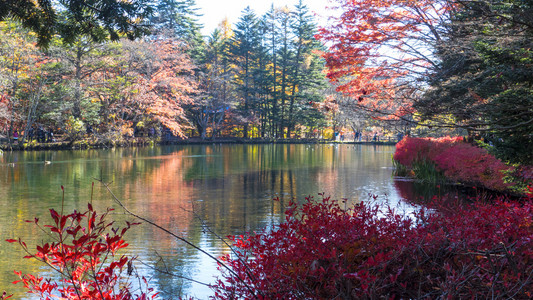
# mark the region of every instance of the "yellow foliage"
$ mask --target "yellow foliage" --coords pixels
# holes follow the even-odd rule
[[[222,33],[224,39],[230,39],[233,35],[233,31],[231,28],[231,24],[226,16],[218,26]]]
[[[334,133],[332,128],[328,128],[323,130],[323,138],[326,139],[332,139],[334,137]]]
[[[430,126],[437,123],[440,124],[442,123],[447,124],[456,124],[457,120],[453,115],[449,114],[448,115],[444,115],[434,116],[434,120],[439,120],[437,122],[428,120],[424,121],[420,121],[415,129],[426,128],[424,127]],[[420,120],[420,116],[421,117],[419,113],[416,113],[413,115],[415,120]]]

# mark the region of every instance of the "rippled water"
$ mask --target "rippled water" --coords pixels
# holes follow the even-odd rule
[[[49,208],[59,208],[61,204],[61,185],[65,186],[65,211],[82,210],[90,200],[92,183],[96,182],[93,192],[93,202],[96,208],[102,210],[108,207],[118,208],[111,216],[119,221],[131,218],[123,214],[104,187],[94,179],[110,182],[111,189],[129,209],[186,238],[215,256],[228,252],[228,248],[213,234],[202,229],[202,220],[220,236],[241,234],[277,224],[283,219],[283,209],[290,199],[295,198],[300,201],[309,195],[317,197],[319,193],[354,202],[371,199],[368,194],[378,195],[378,201],[386,202],[407,211],[414,209],[404,202],[391,177],[394,146],[349,145],[235,145],[213,144],[103,150],[9,153],[0,156],[0,200],[2,204],[0,230],[2,239],[22,237],[30,246],[40,240],[39,232],[23,220],[40,216],[43,220]],[[205,300],[212,292],[201,283],[212,283],[218,273],[215,263],[204,255],[149,225],[139,225],[127,235],[128,251],[146,264],[138,266],[140,272],[151,280],[150,284],[161,292],[164,299],[176,298],[180,295],[191,295]],[[26,298],[21,287],[9,284],[16,279],[13,270],[27,272],[47,272],[38,262],[21,259],[23,253],[14,245],[2,242],[0,246],[0,288],[15,294],[14,299]],[[173,276],[154,271],[153,266],[168,271]]]

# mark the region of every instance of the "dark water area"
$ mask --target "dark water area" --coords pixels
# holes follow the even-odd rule
[[[2,241],[20,237],[32,246],[42,240],[41,233],[25,221],[37,216],[44,220],[49,216],[48,208],[60,208],[62,195],[61,186],[65,187],[65,211],[84,210],[92,195],[95,208],[102,211],[109,207],[117,209],[110,216],[119,223],[132,218],[124,213],[97,179],[110,183],[111,190],[130,210],[182,236],[215,256],[229,253],[228,247],[214,234],[202,227],[203,221],[220,236],[238,235],[274,226],[284,220],[283,210],[290,199],[302,201],[309,195],[319,199],[321,194],[353,204],[363,201],[371,201],[396,207],[399,213],[410,213],[418,208],[417,199],[426,194],[435,193],[402,178],[394,180],[392,158],[394,146],[377,145],[277,144],[242,145],[212,144],[73,151],[5,152],[0,158],[0,235],[0,289],[14,294],[14,299],[33,299],[24,293],[22,286],[10,284],[17,278],[13,270],[36,274],[50,274],[49,270],[36,261],[21,259],[25,255],[18,246]],[[150,279],[150,285],[160,292],[163,299],[174,299],[183,294],[206,300],[213,292],[201,283],[213,283],[218,272],[216,265],[210,258],[176,240],[150,225],[143,224],[131,230],[126,237],[128,243],[127,254],[137,256],[144,263],[137,266],[140,273]],[[171,275],[158,272],[153,268],[164,268]]]

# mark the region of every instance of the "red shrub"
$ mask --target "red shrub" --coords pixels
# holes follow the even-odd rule
[[[511,185],[504,183],[505,171],[509,171],[511,168],[490,154],[484,149],[473,146],[469,144],[462,143],[451,146],[433,159],[439,170],[443,171],[446,177],[453,180],[466,183],[478,184],[490,189],[502,191],[506,190]]]
[[[413,162],[419,161],[427,157],[431,149],[433,148],[430,140],[424,139],[406,137],[399,142],[398,142],[396,146],[396,150],[393,156],[394,160],[405,166],[412,166]]]
[[[123,236],[132,224],[128,223],[126,228],[112,228],[113,222],[107,222],[106,217],[109,211],[100,216],[93,210],[90,204],[86,213],[75,212],[66,216],[50,209],[53,224],[41,226],[38,219],[29,222],[33,223],[51,236],[53,241],[36,247],[37,253],[31,253],[26,244],[20,240],[6,240],[10,243],[18,242],[29,255],[24,258],[33,258],[42,262],[58,272],[61,278],[58,282],[29,274],[24,275],[19,272],[15,272],[21,279],[15,283],[22,282],[29,293],[33,293],[42,299],[58,298],[59,294],[61,299],[96,299],[115,300],[148,299],[151,289],[133,296],[130,292],[128,283],[124,278],[134,276],[133,271],[132,259],[125,256],[118,256],[117,251],[129,245],[123,240]]]
[[[435,164],[438,170],[444,173],[445,176],[451,180],[464,183],[480,185],[493,190],[504,191],[511,185],[504,182],[504,172],[513,169],[496,158],[485,150],[481,148],[462,142],[462,137],[445,137],[443,138],[405,138],[397,144],[394,160],[403,165],[408,167],[412,167],[413,163],[423,161]]]
[[[532,182],[533,184],[533,166],[520,166],[517,170],[517,176],[521,178],[526,182]]]
[[[295,203],[291,204],[286,214],[286,221],[270,232],[265,231],[234,239],[234,245],[238,250],[236,257],[224,257],[235,273],[226,272],[224,278],[218,281],[216,288],[216,297],[220,299],[246,298],[279,299],[389,298],[410,299],[512,297],[516,299],[528,299],[533,291],[533,225],[530,217],[533,212],[533,204],[520,205],[498,201],[495,205],[480,205],[467,209],[461,209],[451,217],[422,211],[411,218],[400,216],[390,209],[383,212],[376,206],[361,204],[348,211],[343,211],[337,203],[325,198],[316,204],[309,198],[300,209]]]
[[[453,145],[464,142],[462,137],[448,137],[434,138],[416,138],[406,137],[396,144],[396,150],[393,159],[405,166],[411,166],[415,162],[425,160],[432,161],[434,157],[438,155]]]

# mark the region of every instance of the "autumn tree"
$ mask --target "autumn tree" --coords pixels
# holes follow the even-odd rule
[[[406,1],[402,0],[334,0],[341,13],[339,17],[332,17],[331,26],[320,29],[320,38],[329,45],[329,51],[324,54],[329,71],[328,77],[337,87],[338,91],[348,94],[361,105],[376,112],[376,116],[384,118],[389,116],[400,117],[413,112],[412,103],[425,87],[424,78],[438,68],[440,59],[435,54],[447,42],[445,38],[449,28],[446,24],[455,8],[455,4],[445,0]]]
[[[125,91],[127,101],[121,104],[120,109],[125,120],[129,120],[135,124],[141,121],[168,128],[175,135],[185,137],[184,128],[188,127],[183,106],[193,101],[191,97],[196,92],[197,86],[193,71],[195,67],[179,42],[171,39],[163,39],[153,43],[141,42],[125,42],[129,56],[138,56],[133,58],[138,64],[137,69],[132,69],[129,75],[136,80]]]
[[[334,123],[338,124],[344,128],[349,128],[352,132],[355,141],[357,141],[356,137],[369,125],[369,120],[371,120],[371,115],[367,112],[356,107],[357,102],[356,102],[350,97],[341,93],[336,91],[334,86],[330,86],[327,90],[326,95],[327,93],[326,100],[319,108],[332,118]],[[333,109],[334,113],[330,113]]]
[[[343,13],[337,20],[337,24],[321,30],[321,36],[332,46],[326,56],[329,69],[329,78],[338,86],[338,90],[347,94],[358,100],[360,107],[371,110],[382,116],[391,114],[405,119],[406,113],[417,113],[418,123],[431,126],[467,129],[471,135],[482,134],[492,147],[492,151],[507,161],[529,164],[533,163],[531,137],[533,119],[530,66],[532,61],[531,49],[531,3],[522,1],[337,1]]]
[[[142,127],[167,128],[177,135],[183,136],[184,117],[182,105],[191,102],[190,95],[194,93],[196,88],[191,72],[193,65],[179,42],[169,39],[161,39],[157,41],[131,41],[123,40],[119,43],[96,44],[89,40],[82,39],[78,43],[56,48],[51,46],[48,53],[56,59],[57,72],[63,75],[51,88],[52,92],[49,96],[47,109],[43,111],[43,117],[67,132],[71,141],[79,138],[87,131],[95,137],[102,138],[104,142],[121,140],[123,136],[133,136],[135,126]]]
[[[55,40],[47,50],[47,54],[56,60],[55,72],[61,78],[50,88],[54,91],[49,97],[47,112],[43,112],[43,116],[54,122],[56,126],[65,129],[69,132],[69,138],[74,139],[81,138],[80,134],[85,132],[86,127],[95,125],[101,122],[100,109],[100,104],[91,98],[89,91],[97,82],[94,81],[93,74],[106,66],[106,58],[109,54],[107,49],[108,45],[94,42],[89,38],[85,37],[80,37],[68,45],[59,40]]]
[[[34,45],[35,40],[33,36],[29,35],[27,30],[19,27],[17,22],[0,22],[0,93],[2,101],[0,101],[0,111],[3,115],[0,127],[7,137],[11,137],[14,131],[17,130],[19,134],[28,129],[35,118],[35,111],[39,105],[43,91],[46,87],[46,76],[42,68],[45,59],[40,51]],[[23,135],[19,141],[23,142]]]

